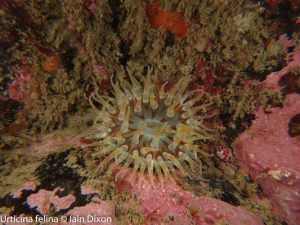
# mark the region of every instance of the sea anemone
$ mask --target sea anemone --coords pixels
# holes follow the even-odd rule
[[[202,163],[201,158],[209,155],[207,152],[201,149],[199,143],[203,141],[211,140],[215,138],[215,130],[205,125],[205,120],[214,116],[209,110],[213,104],[209,96],[204,93],[200,93],[195,91],[186,91],[190,81],[188,78],[183,78],[173,85],[169,82],[159,85],[157,79],[149,75],[144,78],[143,85],[135,78],[130,75],[130,82],[121,78],[116,82],[111,81],[114,97],[104,96],[100,96],[99,90],[95,90],[89,97],[90,104],[96,109],[97,113],[90,133],[85,136],[85,140],[92,141],[84,146],[89,147],[95,147],[96,154],[104,159],[99,165],[108,165],[108,163],[113,162],[117,165],[127,168],[132,168],[132,174],[139,172],[143,174],[147,172],[150,179],[157,177],[162,181],[170,177],[171,174],[180,172],[179,174],[192,178],[201,178],[202,168]]]

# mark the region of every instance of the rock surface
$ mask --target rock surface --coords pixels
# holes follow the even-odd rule
[[[133,193],[140,204],[140,206],[145,215],[145,224],[153,225],[166,224],[176,225],[187,224],[197,224],[206,225],[215,224],[218,222],[222,222],[234,225],[258,225],[263,224],[258,218],[251,213],[239,207],[236,207],[220,200],[206,197],[195,197],[190,192],[183,190],[173,181],[167,180],[162,184],[156,179],[152,183],[144,177],[139,177],[137,183],[135,179],[130,182],[130,179],[125,179],[125,183],[121,182],[116,185],[120,188],[128,187]]]
[[[249,130],[240,135],[233,144],[234,152],[237,157],[240,164],[251,176],[256,182],[260,184],[265,194],[269,197],[272,202],[275,213],[280,219],[285,220],[288,224],[293,225],[299,224],[300,218],[300,140],[299,136],[294,137],[290,137],[288,132],[289,122],[292,117],[299,113],[300,107],[300,95],[292,94],[287,96],[288,103],[281,108],[275,108],[271,109],[271,113],[266,114],[262,106],[255,112],[256,118],[253,122]]]

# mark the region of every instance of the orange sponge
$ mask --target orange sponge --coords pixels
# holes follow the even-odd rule
[[[171,32],[177,36],[185,36],[188,30],[188,24],[184,19],[181,13],[177,12],[168,11],[164,11],[160,10],[158,3],[152,3],[147,6],[147,15],[150,23],[153,28],[163,27],[165,29],[170,32]]]

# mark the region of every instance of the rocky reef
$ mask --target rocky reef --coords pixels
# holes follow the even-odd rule
[[[151,225],[176,224],[296,225],[299,220],[299,159],[300,58],[299,31],[299,1],[283,0],[276,1],[224,0],[203,1],[189,0],[151,0],[147,1],[91,0],[0,0],[0,134],[0,224],[147,224]]]

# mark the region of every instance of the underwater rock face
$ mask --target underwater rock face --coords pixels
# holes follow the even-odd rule
[[[124,189],[128,188],[132,191],[140,205],[141,208],[145,215],[145,224],[149,225],[158,224],[168,224],[172,225],[193,224],[198,224],[205,225],[216,224],[224,222],[225,224],[238,225],[244,224],[259,225],[264,223],[251,213],[239,207],[236,207],[220,200],[207,197],[194,197],[191,192],[185,191],[174,182],[166,180],[162,185],[158,179],[154,180],[155,189],[146,176],[140,175],[138,184],[133,178],[132,180],[126,179],[120,180],[115,185],[120,189]],[[129,172],[122,169],[125,174]]]
[[[300,141],[299,137],[290,137],[288,132],[290,119],[299,113],[300,105],[300,96],[295,94],[287,95],[288,103],[282,108],[273,108],[270,114],[266,114],[261,106],[255,113],[256,118],[253,122],[251,128],[238,137],[233,144],[234,152],[238,159],[240,164],[262,188],[265,193],[271,200],[276,214],[280,219],[285,220],[288,224],[293,225],[297,224],[300,220],[300,193],[299,189],[300,181]]]
[[[292,17],[298,16],[295,11],[270,1],[225,0],[199,1],[195,0],[181,1],[155,0],[138,2],[130,0],[118,1],[83,0],[71,1],[0,0],[0,26],[3,34],[0,39],[0,215],[86,215],[90,214],[115,216],[113,224],[147,225],[232,224],[263,224],[256,217],[260,217],[265,225],[277,224],[267,202],[257,203],[251,197],[262,194],[256,183],[241,175],[229,144],[250,124],[252,108],[273,99],[274,93],[266,93],[259,81],[264,79],[266,74],[281,67],[286,53],[288,68],[300,65],[299,37],[291,28]],[[274,179],[257,178],[268,190],[272,199],[273,187],[281,176],[283,185],[278,195],[293,199],[295,187],[284,189],[291,180],[283,180],[284,175],[295,172],[284,169],[280,171],[267,169],[266,175]],[[123,179],[130,183],[134,177],[148,177],[144,182],[137,178],[130,186],[131,192],[115,190],[115,180]],[[106,163],[110,166],[130,168],[127,173],[109,174],[97,169]],[[291,133],[298,135],[299,114],[289,121]],[[88,98],[98,110],[97,117],[93,117],[88,104]],[[94,132],[86,138],[85,130],[93,124]],[[289,208],[290,200],[285,205],[281,204],[277,208]],[[273,0],[273,2],[288,2],[296,8],[292,1]],[[82,149],[84,144],[96,149]],[[277,40],[282,31],[288,33]],[[171,183],[171,179],[176,180],[177,184]],[[98,88],[97,94],[91,93]]]

